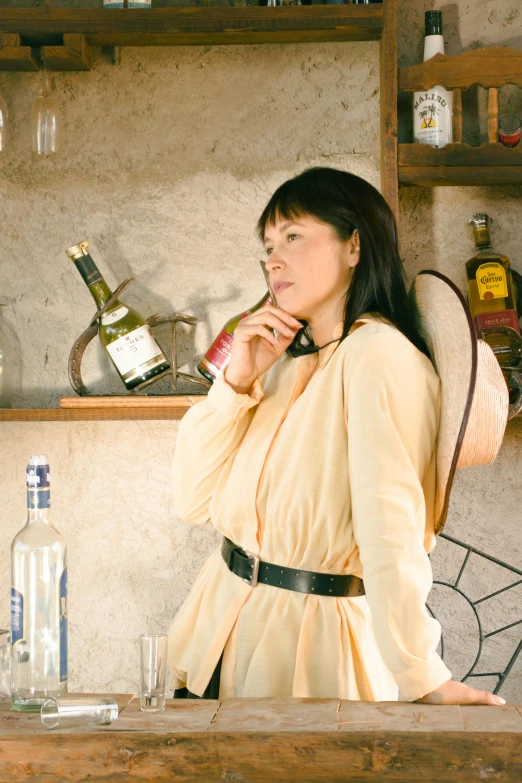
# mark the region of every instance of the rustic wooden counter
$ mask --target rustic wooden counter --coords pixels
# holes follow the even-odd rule
[[[296,781],[311,783],[357,781],[430,781],[434,783],[480,781],[522,781],[522,707],[513,705],[502,707],[447,707],[391,702],[372,703],[319,699],[231,699],[222,701],[170,700],[164,713],[149,716],[140,712],[137,698],[116,694],[120,710],[119,718],[110,726],[82,729],[48,730],[43,727],[38,714],[21,714],[10,711],[8,703],[0,702],[0,783],[28,782],[55,783],[78,781],[121,783],[183,781],[242,783],[266,783],[270,781]]]

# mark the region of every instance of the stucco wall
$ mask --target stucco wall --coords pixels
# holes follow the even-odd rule
[[[257,300],[263,291],[254,223],[272,191],[284,180],[311,164],[344,167],[379,185],[378,48],[377,43],[269,46],[122,49],[121,65],[112,65],[107,53],[99,54],[93,72],[53,75],[65,123],[64,151],[56,159],[36,160],[30,152],[29,117],[39,77],[31,74],[0,74],[0,91],[10,109],[12,136],[9,150],[0,159],[0,294],[7,303],[3,319],[20,348],[22,378],[17,404],[47,407],[69,392],[66,369],[69,348],[94,311],[90,296],[63,250],[85,237],[110,286],[131,275],[137,280],[124,299],[144,313],[182,311],[196,315],[202,323],[184,331],[179,347],[184,369],[194,373],[195,360],[228,316]],[[46,453],[50,459],[53,483],[53,519],[68,541],[70,609],[70,687],[76,691],[136,691],[138,684],[138,634],[165,630],[218,538],[213,530],[189,527],[176,518],[169,476],[177,429],[176,422],[0,424],[2,519],[0,530],[0,626],[8,623],[9,545],[25,518],[24,471],[30,453]],[[466,217],[481,208],[496,216],[495,238],[521,272],[518,189],[453,189],[429,191],[413,188],[401,191],[402,251],[409,274],[425,267],[436,267],[464,286],[463,264],[472,250]],[[518,519],[521,496],[518,479],[522,433],[522,421],[512,423],[495,467],[474,469],[457,477],[447,532],[517,566],[522,562]],[[452,53],[484,42],[522,46],[518,1],[485,3],[491,12],[486,37],[469,0],[448,6],[447,21],[458,18],[459,34],[447,32]],[[465,610],[440,590],[432,595],[433,606],[451,630],[448,641],[457,676],[474,657],[474,630]],[[423,2],[400,0],[399,37],[401,65],[421,57]],[[118,390],[100,349],[93,345],[87,356],[85,377],[95,390]],[[483,671],[500,666],[520,636],[516,628],[493,639]],[[461,556],[443,541],[432,559],[436,576],[453,573]],[[477,598],[495,582],[496,574],[473,564],[467,586]],[[517,667],[502,693],[521,701],[522,669]],[[501,625],[512,621],[515,599],[505,599]],[[497,620],[491,609],[487,629]]]

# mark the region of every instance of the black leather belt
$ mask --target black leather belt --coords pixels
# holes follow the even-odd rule
[[[221,549],[222,556],[229,570],[240,577],[252,587],[259,583],[299,592],[338,597],[357,597],[365,594],[364,584],[361,579],[353,575],[332,575],[325,573],[314,572],[283,567],[262,561],[259,557],[242,549],[224,536]]]

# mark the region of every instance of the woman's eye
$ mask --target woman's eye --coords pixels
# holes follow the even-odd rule
[[[288,235],[288,239],[292,241],[294,240],[292,239],[297,239],[298,237],[298,235],[296,234],[290,234],[292,235]]]
[[[266,248],[266,252],[268,256],[269,255],[273,252],[273,248]]]

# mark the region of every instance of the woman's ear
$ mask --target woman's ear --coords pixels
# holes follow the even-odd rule
[[[354,229],[353,233],[348,241],[348,249],[349,253],[348,258],[348,263],[349,267],[354,267],[358,264],[360,256],[360,239],[359,234],[357,229]]]

